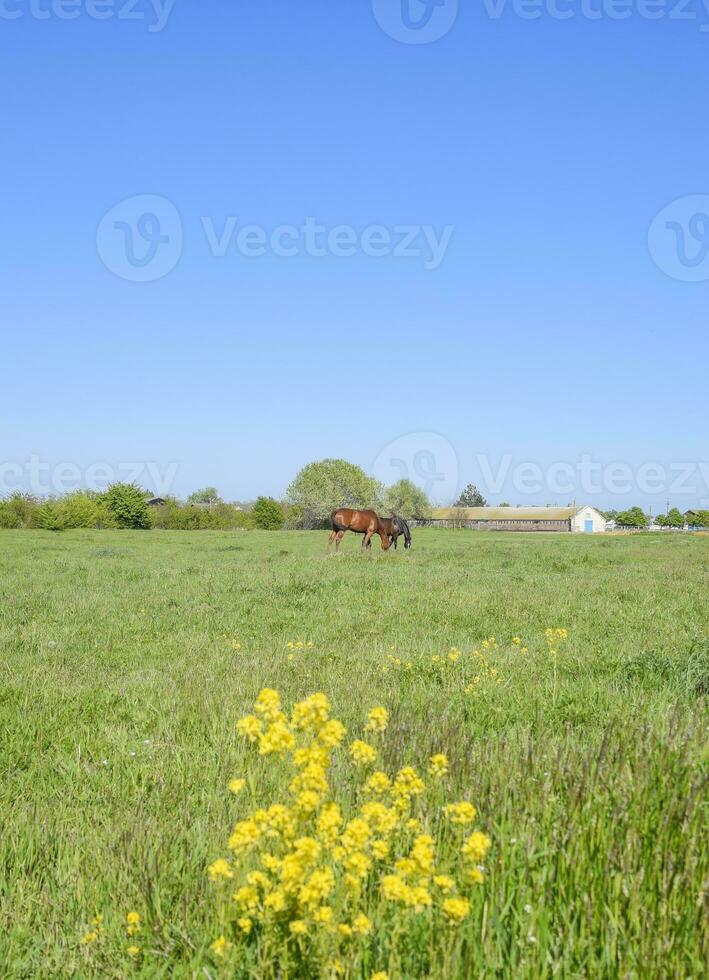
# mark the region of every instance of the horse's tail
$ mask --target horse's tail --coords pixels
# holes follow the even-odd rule
[[[409,526],[407,522],[402,518],[399,519],[405,539],[405,543],[407,547],[411,545],[411,534]]]

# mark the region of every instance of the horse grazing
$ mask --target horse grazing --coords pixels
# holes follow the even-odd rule
[[[397,547],[397,542],[398,536],[403,535],[406,549],[410,549],[412,544],[411,533],[408,524],[404,519],[394,514],[391,518],[382,518],[381,522],[390,538],[390,542],[393,543],[395,550]]]
[[[374,510],[356,510],[345,508],[341,508],[332,512],[330,517],[332,529],[328,542],[328,551],[334,540],[336,553],[339,552],[340,543],[346,531],[350,530],[356,533],[364,534],[362,548],[363,552],[371,547],[371,539],[374,534],[379,534],[381,541],[382,550],[387,550],[390,546],[390,538],[383,526],[381,520]]]

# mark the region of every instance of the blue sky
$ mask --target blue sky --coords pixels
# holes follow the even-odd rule
[[[433,458],[432,497],[442,500],[469,480],[482,484],[492,502],[547,503],[586,499],[600,505],[709,505],[707,418],[709,271],[703,261],[702,197],[687,210],[681,199],[709,193],[709,135],[705,123],[709,67],[709,14],[701,4],[654,6],[663,16],[650,21],[634,0],[615,7],[556,1],[573,15],[561,21],[545,0],[531,20],[509,1],[499,17],[491,3],[462,1],[454,23],[436,42],[411,44],[382,30],[376,19],[401,17],[400,0],[215,2],[174,1],[163,28],[150,1],[105,0],[100,21],[88,0],[64,0],[74,19],[63,19],[58,0],[3,0],[0,23],[3,117],[0,327],[2,333],[0,449],[4,486],[27,485],[30,458],[50,470],[69,463],[85,477],[89,465],[151,465],[179,496],[212,483],[230,500],[282,492],[301,465],[314,459],[340,455],[381,475],[424,472]],[[135,212],[125,200],[155,194],[177,213],[183,243],[171,269],[152,281],[134,281],[109,268]],[[275,255],[268,240],[276,226],[301,226],[308,219],[356,237],[355,254],[314,256],[300,239],[294,256]],[[404,226],[452,235],[441,261],[432,269],[420,230],[418,256],[391,255]],[[221,257],[209,243],[230,221],[263,229],[264,255],[246,255],[231,241]],[[550,486],[548,467],[556,462],[575,468],[583,456],[603,467],[597,493],[577,481],[567,490]],[[648,228],[666,205],[694,263],[676,264],[677,235],[661,215],[657,242],[648,249]],[[390,237],[389,255],[365,255],[360,244],[373,225]],[[628,490],[617,494],[605,467],[621,462],[632,472]],[[525,462],[542,469],[541,487],[531,490],[513,474]],[[508,459],[507,483],[486,485],[479,458],[495,468]],[[175,249],[175,227],[166,228],[158,207],[163,257]],[[651,487],[637,468],[651,462],[665,470]],[[134,229],[135,254],[151,241]],[[413,17],[424,13],[420,0],[410,0]]]

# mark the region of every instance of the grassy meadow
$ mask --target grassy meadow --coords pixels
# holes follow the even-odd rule
[[[682,535],[558,536],[415,529],[413,550],[359,556],[359,539],[347,534],[340,557],[325,558],[326,532],[1,531],[0,536],[0,826],[0,977],[370,977],[380,971],[398,977],[706,977],[708,876],[709,537]],[[324,940],[311,956],[300,936],[239,938],[230,904],[237,881],[211,881],[206,868],[228,852],[228,835],[251,807],[285,800],[291,771],[275,756],[264,757],[235,730],[263,687],[279,691],[286,711],[313,692],[325,692],[349,734],[331,763],[331,781],[346,815],[356,796],[346,744],[362,735],[369,708],[385,706],[389,728],[378,738],[379,764],[390,776],[409,764],[425,776],[430,756],[445,752],[451,771],[430,793],[422,819],[451,868],[458,865],[459,838],[428,818],[443,801],[471,800],[479,812],[474,826],[491,837],[482,883],[469,890],[470,914],[457,926],[430,910],[405,915],[371,889],[361,897],[373,928],[366,936]],[[568,639],[548,644],[545,629],[568,629]],[[226,785],[240,775],[250,784],[236,797]],[[141,919],[129,937],[125,917],[133,910]],[[209,948],[223,934],[232,946]]]

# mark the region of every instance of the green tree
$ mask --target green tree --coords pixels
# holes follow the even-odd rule
[[[188,497],[187,502],[189,504],[199,505],[212,507],[223,502],[220,497],[216,488],[209,486],[196,491]]]
[[[285,515],[282,507],[273,497],[267,497],[261,496],[256,499],[252,509],[252,515],[256,528],[267,530],[278,530],[283,527],[285,520]]]
[[[134,484],[117,483],[110,486],[99,498],[115,521],[115,525],[120,528],[144,529],[150,527],[150,519],[149,512],[144,491]]]
[[[648,519],[640,507],[636,506],[625,511],[619,512],[616,516],[615,520],[617,525],[623,527],[637,528],[646,527],[648,523]]]
[[[709,510],[688,510],[685,515],[686,520],[689,526],[694,527],[709,527]]]
[[[385,490],[383,498],[383,510],[400,515],[407,519],[428,519],[431,515],[431,504],[425,492],[408,479],[402,479]]]
[[[377,508],[381,492],[381,486],[378,481],[366,475],[361,468],[342,459],[327,459],[304,466],[287,489],[287,498],[293,508],[289,515],[289,526],[305,528],[327,527],[330,513],[338,507],[348,507],[358,509]]]
[[[487,501],[477,487],[472,484],[468,484],[459,497],[453,506],[460,507],[482,507],[487,506]]]
[[[667,515],[657,515],[655,518],[655,523],[661,526],[666,527],[680,528],[684,526],[684,517],[677,508],[672,508]]]

